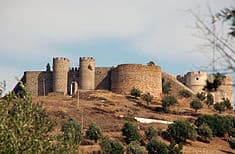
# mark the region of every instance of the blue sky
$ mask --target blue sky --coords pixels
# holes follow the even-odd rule
[[[200,45],[204,42],[192,35],[197,32],[194,29],[194,21],[188,10],[193,10],[201,16],[205,18],[209,16],[207,6],[211,8],[214,13],[226,7],[234,6],[235,0],[176,0],[178,1],[169,0],[85,0],[0,0],[0,51],[1,55],[0,60],[0,81],[7,80],[8,90],[12,89],[16,83],[15,77],[20,78],[25,70],[44,70],[47,62],[52,63],[52,57],[61,56],[68,57],[71,61],[71,66],[78,66],[77,61],[80,56],[93,56],[96,60],[97,66],[115,66],[121,63],[146,63],[151,60],[162,67],[163,70],[172,74],[179,74],[200,69],[208,63],[208,57],[200,51]]]

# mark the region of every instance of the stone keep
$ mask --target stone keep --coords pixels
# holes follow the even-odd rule
[[[94,90],[95,88],[95,59],[92,57],[80,57],[79,62],[79,67],[80,65],[79,72],[79,85],[80,89],[85,90]]]
[[[62,93],[65,95],[67,94],[67,88],[68,76],[69,68],[70,64],[69,59],[61,57],[55,57],[57,58],[53,58],[53,92]]]
[[[148,92],[155,97],[160,97],[162,93],[162,75],[161,68],[158,66],[148,66],[140,64],[121,64],[123,65],[119,65],[111,71],[111,91],[117,93],[126,94],[130,94],[131,89],[134,87],[138,89],[144,93],[148,93]]]

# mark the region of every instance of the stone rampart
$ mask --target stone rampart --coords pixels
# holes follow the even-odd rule
[[[133,87],[137,88],[143,92],[143,93],[147,93],[148,92],[155,97],[160,97],[162,93],[162,75],[161,68],[158,66],[149,66],[138,64],[121,64],[123,65],[119,65],[111,71],[111,90],[112,92],[126,94],[130,94],[130,92]]]

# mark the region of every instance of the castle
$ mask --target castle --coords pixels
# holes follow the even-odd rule
[[[95,63],[95,59],[91,57],[80,57],[79,62],[79,67],[70,67],[70,63],[69,59],[62,57],[53,58],[53,71],[26,71],[23,76],[22,81],[26,86],[30,93],[34,96],[45,96],[51,93],[56,93],[64,95],[71,95],[75,94],[79,90],[99,90],[97,89],[109,90],[115,93],[126,94],[130,94],[131,89],[134,87],[139,89],[144,93],[148,92],[156,98],[160,98],[162,95],[162,78],[168,78],[173,84],[177,86],[177,89],[185,89],[195,94],[202,91],[206,83],[208,76],[206,72],[190,72],[183,76],[179,76],[175,77],[164,72],[162,72],[161,67],[153,64],[146,65],[138,64],[121,64],[115,67],[96,67]],[[232,104],[233,102],[233,88],[232,77],[226,76],[222,84],[217,91],[213,93],[215,102],[220,101],[224,98],[228,98]],[[15,89],[17,91],[17,85]]]

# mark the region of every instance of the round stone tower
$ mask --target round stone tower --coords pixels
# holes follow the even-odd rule
[[[80,89],[85,90],[94,90],[95,88],[95,59],[92,57],[80,57],[79,64],[80,65],[79,72],[79,85]]]
[[[186,86],[188,86],[193,92],[197,93],[203,91],[204,86],[206,85],[206,81],[208,78],[208,76],[206,72],[199,71],[197,72],[188,72],[185,77],[185,82]]]
[[[149,93],[155,97],[159,98],[161,96],[162,92],[162,75],[161,68],[158,66],[152,65],[154,66],[149,66],[138,64],[121,64],[123,65],[119,65],[111,71],[111,91],[114,92],[124,94],[130,94],[132,88],[134,87],[138,89],[144,93]]]
[[[69,59],[62,57],[55,57],[57,58],[53,58],[53,92],[63,93],[65,95],[67,94],[67,90],[68,76],[69,68],[70,62],[69,64]]]

